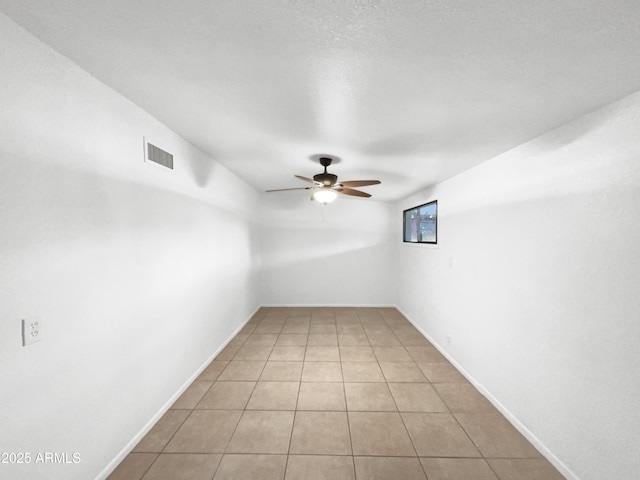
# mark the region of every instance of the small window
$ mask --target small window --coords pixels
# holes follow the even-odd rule
[[[404,236],[404,242],[415,243],[422,243],[437,244],[437,200],[403,211],[404,220],[403,224]]]

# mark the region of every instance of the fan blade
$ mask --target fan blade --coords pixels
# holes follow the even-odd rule
[[[342,194],[354,196],[365,197],[371,197],[371,195],[365,192],[349,188],[342,187],[338,187],[333,189],[335,190],[335,191]]]
[[[315,180],[305,177],[297,175],[293,175],[297,178],[307,182],[311,183],[315,185],[320,185],[320,183],[315,181]]]
[[[357,181],[351,181],[339,182],[339,185],[345,187],[360,187],[372,185],[376,185],[382,183],[378,180],[361,180]]]
[[[277,189],[267,190],[264,192],[275,192],[280,191],[299,190],[308,190],[312,188],[313,187],[300,187],[298,188],[293,188]]]

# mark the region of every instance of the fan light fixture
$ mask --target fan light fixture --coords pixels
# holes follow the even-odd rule
[[[333,202],[337,196],[337,192],[333,190],[329,187],[324,187],[315,191],[312,196],[317,201],[326,204]]]

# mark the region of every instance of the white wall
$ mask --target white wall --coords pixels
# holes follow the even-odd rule
[[[80,464],[0,465],[0,478],[37,480],[58,478],[83,480],[95,478],[148,423],[258,306],[256,271],[259,261],[259,248],[252,217],[258,195],[255,191],[131,103],[0,14],[0,402],[0,452],[46,453],[80,453]],[[171,173],[143,162],[143,135],[175,154],[175,171]],[[38,316],[44,325],[42,342],[22,348],[20,320]]]
[[[393,252],[394,254],[393,205],[369,199],[356,199],[340,196],[332,203],[326,206],[310,201],[306,191],[267,193],[262,195],[260,211],[262,256],[261,285],[262,305],[394,305],[395,294]],[[375,187],[371,187],[370,192],[375,196]]]
[[[398,306],[455,360],[489,395],[547,451],[568,477],[587,480],[640,478],[640,415],[637,404],[640,397],[640,224],[637,219],[640,208],[640,93],[601,109],[397,204],[396,215],[399,232],[401,210],[437,198],[439,205],[439,240],[437,248],[399,244]]]

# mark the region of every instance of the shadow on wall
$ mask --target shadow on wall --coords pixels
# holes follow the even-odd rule
[[[347,251],[328,253],[321,255],[291,257],[288,262],[271,261],[263,268],[263,298],[266,304],[307,305],[345,304],[370,305],[393,304],[393,299],[389,277],[389,252],[391,247],[379,244],[348,249]]]
[[[217,163],[209,159],[204,160],[195,156],[187,156],[187,164],[192,174],[192,176],[197,186],[204,189],[209,183],[209,179],[213,176],[212,173],[219,167]]]
[[[389,239],[373,232],[368,237],[358,232],[349,232],[339,228],[328,228],[309,229],[279,228],[274,236],[267,232],[263,237],[263,252],[268,252],[268,255],[263,255],[262,260],[265,269],[318,261],[324,265],[329,258],[343,254],[350,256],[354,255],[358,251],[383,248],[385,244],[389,245]],[[375,257],[369,261],[377,261]]]

